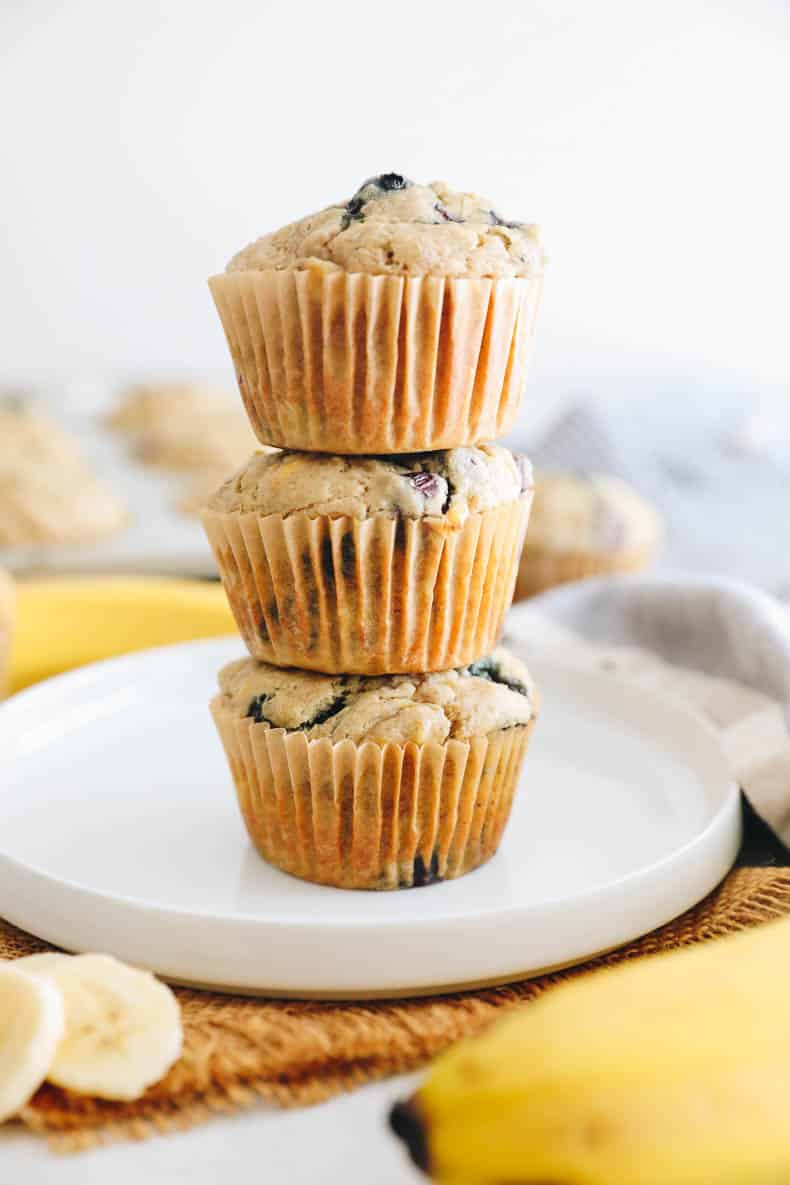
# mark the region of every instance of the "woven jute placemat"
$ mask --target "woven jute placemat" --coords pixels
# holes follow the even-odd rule
[[[580,967],[494,989],[410,1001],[355,1003],[313,1003],[252,999],[179,989],[185,1032],[184,1055],[165,1078],[136,1103],[110,1103],[77,1096],[45,1084],[19,1118],[29,1129],[50,1137],[57,1149],[74,1151],[113,1138],[133,1138],[190,1127],[218,1112],[244,1107],[260,1099],[285,1108],[313,1104],[368,1082],[417,1068],[457,1039],[477,1032],[506,1010],[529,1001],[555,983],[592,968],[719,937],[790,913],[790,868],[739,867],[708,898],[680,918],[635,943]],[[13,958],[47,948],[40,941],[0,921],[0,957]]]

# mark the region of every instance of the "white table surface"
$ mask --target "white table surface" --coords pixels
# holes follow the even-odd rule
[[[167,1185],[213,1185],[223,1180],[244,1185],[247,1181],[270,1185],[414,1185],[425,1179],[412,1168],[399,1142],[388,1133],[386,1118],[391,1102],[408,1094],[417,1076],[394,1079],[362,1089],[322,1105],[297,1111],[279,1112],[262,1105],[245,1112],[218,1117],[188,1132],[134,1142],[118,1143],[74,1155],[53,1155],[44,1141],[13,1125],[0,1129],[0,1182],[4,1185]]]

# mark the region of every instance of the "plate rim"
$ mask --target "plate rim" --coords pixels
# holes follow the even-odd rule
[[[627,888],[631,882],[672,862],[705,839],[717,826],[721,814],[726,813],[731,799],[740,800],[740,790],[735,779],[729,775],[727,791],[704,827],[689,839],[660,858],[622,876],[568,897],[552,897],[521,907],[495,907],[463,913],[464,919],[501,918],[511,912],[522,914],[548,905],[592,900],[617,884]],[[147,658],[193,649],[230,648],[241,641],[231,634],[212,638],[163,645],[112,657],[61,673],[24,689],[8,698],[0,708],[18,700],[34,698],[39,688],[83,682],[90,683],[95,676],[128,665],[144,665]],[[181,917],[198,917],[219,921],[254,920],[243,914],[229,914],[197,908],[189,909],[179,906],[157,906],[136,897],[89,888],[64,877],[55,877],[4,852],[0,836],[0,858],[52,884],[63,885],[109,902],[120,901],[144,911],[159,912],[163,910]],[[699,713],[685,707],[679,708],[668,694],[636,684],[643,700],[654,700],[681,716],[693,719],[724,758],[721,741],[712,725]],[[583,674],[596,682],[598,678],[632,684],[636,683],[620,673],[601,672],[560,659],[552,665],[566,674]],[[345,928],[349,926],[379,924],[390,926],[403,922],[411,927],[433,922],[431,918],[387,920],[377,923],[332,919],[322,920],[321,926]],[[266,915],[255,919],[277,927],[313,929],[315,922],[308,918],[296,918],[286,921]],[[0,739],[3,731],[3,715],[0,713]],[[0,770],[4,760],[0,756]]]
[[[178,923],[249,927],[298,936],[321,931],[326,934],[348,935],[352,930],[355,941],[375,929],[395,939],[405,933],[428,933],[479,925],[528,926],[531,919],[553,911],[589,909],[616,891],[626,894],[640,883],[658,877],[673,864],[691,862],[695,847],[703,851],[716,842],[732,856],[714,880],[706,876],[706,888],[683,908],[690,908],[716,886],[734,861],[740,829],[740,789],[728,769],[719,735],[701,715],[665,693],[638,684],[619,673],[605,672],[561,659],[551,664],[566,676],[582,677],[594,684],[606,680],[638,691],[641,703],[654,702],[706,735],[709,751],[704,760],[709,760],[714,748],[723,772],[719,801],[712,803],[710,817],[694,835],[658,859],[611,880],[566,896],[557,896],[519,905],[510,900],[503,904],[465,910],[452,916],[316,918],[305,915],[287,918],[273,914],[245,914],[153,903],[131,896],[94,888],[46,872],[8,853],[0,844],[0,882],[5,889],[9,876],[44,886],[50,894],[61,890],[88,903],[131,911],[142,925],[149,920],[171,917]],[[39,699],[71,689],[97,687],[105,678],[123,677],[158,660],[170,661],[185,653],[216,651],[220,662],[235,655],[243,644],[233,635],[157,647],[107,659],[53,677],[17,693],[0,706],[0,736]],[[431,988],[410,987],[386,989],[375,994],[414,993],[419,990],[446,991],[446,985],[438,984]],[[17,911],[3,910],[13,923],[30,928],[30,922],[12,917]],[[305,989],[283,989],[289,994],[312,994]],[[351,989],[340,989],[337,998],[348,998]],[[219,990],[251,990],[248,984]],[[643,935],[662,921],[638,931]],[[592,957],[586,952],[577,959]],[[678,914],[676,909],[664,921]],[[269,993],[282,989],[266,988]]]

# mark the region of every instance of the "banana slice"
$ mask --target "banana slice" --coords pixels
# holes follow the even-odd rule
[[[41,976],[49,975],[60,961],[67,959],[71,956],[57,952],[43,952],[26,956],[14,960],[14,966],[28,974],[35,974]]]
[[[64,1032],[64,1008],[61,994],[53,983],[26,973],[12,963],[0,968],[0,1123],[18,1112],[46,1078]]]
[[[149,973],[128,966],[108,955],[92,954],[69,956],[48,953],[23,960],[32,976],[51,981],[62,994],[65,1007],[65,1034],[46,1076],[50,1082],[70,1090],[109,1099],[132,1100],[140,1097],[149,1085],[159,1080],[177,1059],[182,1049],[182,1029],[179,1005],[171,990]]]

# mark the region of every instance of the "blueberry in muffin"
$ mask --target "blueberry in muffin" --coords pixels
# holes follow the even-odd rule
[[[489,445],[396,457],[349,457],[291,452],[256,455],[210,498],[202,516],[233,611],[250,653],[263,661],[327,672],[374,674],[446,669],[468,663],[495,646],[512,595],[517,559],[528,518],[531,496],[531,466],[505,448]]]
[[[259,441],[279,447],[350,454],[414,452],[475,444],[501,436],[514,421],[523,390],[546,259],[535,223],[503,217],[491,201],[473,192],[457,191],[442,182],[421,185],[394,171],[368,177],[350,197],[266,234],[237,253],[210,284],[234,363],[241,394]]]
[[[384,173],[365,180],[351,198],[261,237],[234,256],[228,265],[227,272],[318,267],[340,269],[352,273],[493,277],[534,275],[542,270],[545,261],[538,227],[532,223],[504,219],[497,214],[489,200],[477,194],[455,191],[443,181],[419,186],[399,173]]]
[[[377,677],[346,675],[325,675],[293,668],[281,668],[246,657],[223,668],[219,677],[223,706],[235,716],[275,729],[303,732],[309,740],[325,737],[335,742],[343,740],[405,743],[443,742],[450,738],[462,739],[528,723],[534,714],[534,688],[526,667],[501,647],[484,659],[463,668],[433,673]]]
[[[538,708],[538,694],[525,666],[501,648],[480,664],[436,673],[369,678],[283,669],[247,658],[229,664],[219,674],[220,691],[212,702],[212,713],[229,760],[241,812],[250,838],[266,861],[298,877],[341,888],[388,889],[423,886],[462,875],[488,860],[498,848],[510,811],[522,760]]]

